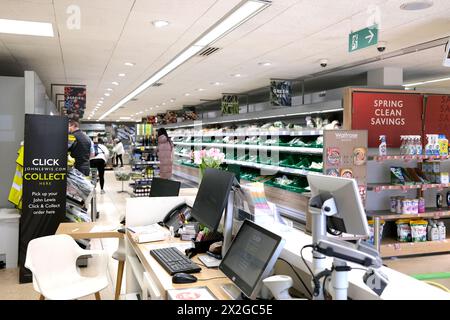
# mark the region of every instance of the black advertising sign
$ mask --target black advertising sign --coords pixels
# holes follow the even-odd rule
[[[86,87],[64,87],[64,106],[68,114],[74,113],[77,114],[82,118],[84,111],[86,107]]]
[[[239,114],[239,100],[237,95],[224,95],[222,96],[221,107],[222,112],[224,115],[231,114]]]
[[[66,190],[68,127],[67,118],[59,116],[36,115],[26,114],[25,119],[23,188],[23,198],[22,213],[20,221],[19,259],[20,271],[20,283],[32,282],[32,276],[30,271],[24,267],[28,242],[36,238],[55,234],[59,223],[63,221],[66,209]]]
[[[270,93],[270,102],[272,106],[292,106],[292,86],[290,81],[282,80],[271,80]]]

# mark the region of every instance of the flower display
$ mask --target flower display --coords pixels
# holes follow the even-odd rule
[[[193,157],[194,163],[198,165],[201,171],[202,177],[207,167],[208,168],[219,168],[222,163],[223,163],[225,156],[226,155],[219,150],[220,149],[214,148],[210,148],[212,149],[204,150],[198,150],[193,152]]]

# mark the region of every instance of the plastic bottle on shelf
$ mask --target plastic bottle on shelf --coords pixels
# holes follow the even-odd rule
[[[427,143],[425,147],[425,155],[433,155],[433,135],[429,134],[427,134]]]
[[[442,156],[447,156],[448,154],[448,140],[444,134],[440,134],[438,139],[439,149],[439,155]]]
[[[435,223],[437,222],[435,221],[434,220],[431,230],[431,235],[430,240],[432,241],[436,241],[440,240],[440,232],[441,228],[437,226],[439,225]]]
[[[409,135],[411,136],[407,136],[408,146],[408,155],[415,155],[416,153],[416,149],[415,142],[413,136]]]
[[[446,238],[446,227],[443,221],[439,221],[439,223],[437,225],[439,232],[439,240],[445,240]]]
[[[421,137],[422,136],[418,135],[415,140],[416,146],[416,155],[422,155],[423,151],[421,139]]]
[[[401,155],[405,155],[406,154],[405,149],[405,137],[406,136],[402,135],[400,137],[401,142],[400,149],[400,153]]]
[[[387,151],[386,136],[384,135],[380,135],[379,138],[380,142],[379,149],[379,156],[385,156],[387,155]]]

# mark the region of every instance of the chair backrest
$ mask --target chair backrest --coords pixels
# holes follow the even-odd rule
[[[66,235],[52,235],[31,240],[28,245],[25,266],[33,273],[33,277],[38,283],[39,288],[42,290],[53,287],[53,285],[58,283],[68,275],[77,273],[76,262],[77,258],[82,254],[82,250],[70,236]]]
[[[165,197],[178,196],[181,184],[180,182],[166,179],[158,178],[153,178],[152,181],[150,192],[150,197]]]

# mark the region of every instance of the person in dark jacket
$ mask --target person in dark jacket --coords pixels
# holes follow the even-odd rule
[[[75,159],[75,168],[86,176],[90,176],[90,158],[95,157],[94,146],[92,140],[83,132],[80,130],[79,125],[78,118],[74,116],[69,118],[69,123],[68,127],[69,135],[69,146],[68,150],[73,158]]]

